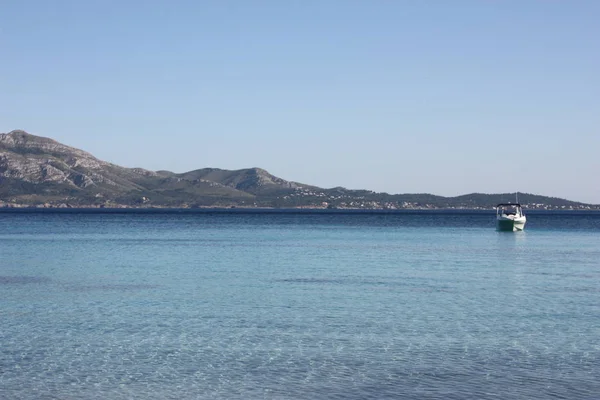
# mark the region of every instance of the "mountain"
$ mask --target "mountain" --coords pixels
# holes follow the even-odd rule
[[[75,206],[137,206],[147,204],[162,206],[200,206],[253,204],[261,195],[280,196],[310,187],[278,178],[259,168],[230,171],[212,168],[201,169],[180,174],[167,171],[154,172],[140,168],[126,168],[100,160],[86,152],[60,143],[48,138],[32,135],[18,129],[6,134],[0,134],[0,202],[29,205],[38,204],[67,204]]]
[[[428,194],[396,194],[378,193],[366,190],[349,190],[341,187],[326,189],[290,181],[274,176],[259,167],[231,171],[215,168],[207,168],[181,173],[166,171],[152,171],[140,168],[126,168],[98,159],[89,153],[60,143],[52,139],[33,135],[21,130],[16,130],[0,136],[0,206],[92,207],[313,207],[377,209],[418,208],[490,208],[497,203],[513,200],[514,194],[472,194],[455,197],[445,197]],[[561,199],[529,194],[520,194],[520,202],[531,208],[554,208],[587,209],[600,207]]]

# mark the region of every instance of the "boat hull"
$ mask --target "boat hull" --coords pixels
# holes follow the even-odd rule
[[[520,231],[524,230],[526,220],[524,218],[520,219],[513,219],[503,218],[497,220],[497,230],[502,231]]]

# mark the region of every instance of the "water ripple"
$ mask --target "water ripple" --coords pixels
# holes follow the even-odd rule
[[[34,284],[38,284],[47,283],[51,281],[51,279],[46,277],[38,276],[0,276],[0,285],[15,285]]]

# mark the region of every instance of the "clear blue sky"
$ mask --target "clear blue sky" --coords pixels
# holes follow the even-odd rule
[[[341,186],[399,193],[427,192],[445,196],[475,192],[531,192],[600,204],[600,1],[519,0],[507,1],[298,0],[144,1],[80,0],[1,0],[0,5],[0,133],[20,128],[88,151],[98,157],[124,166],[180,172],[205,167],[232,169],[258,166],[282,178],[325,187]]]

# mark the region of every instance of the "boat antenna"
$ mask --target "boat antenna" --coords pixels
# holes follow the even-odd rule
[[[516,203],[518,204],[519,203],[518,198],[518,192],[516,192]]]

